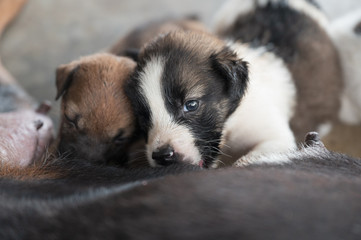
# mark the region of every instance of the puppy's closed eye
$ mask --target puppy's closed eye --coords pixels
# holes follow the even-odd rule
[[[80,117],[81,116],[77,115],[74,117],[70,117],[66,114],[64,114],[64,119],[65,117],[66,122],[68,125],[69,126],[76,129],[79,129],[78,124],[78,122]]]

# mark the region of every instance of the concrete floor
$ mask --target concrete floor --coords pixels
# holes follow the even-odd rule
[[[44,99],[54,100],[55,92],[55,69],[60,64],[67,63],[82,56],[94,53],[108,47],[115,42],[118,38],[137,25],[153,19],[169,16],[183,16],[189,14],[198,14],[209,27],[212,21],[212,17],[219,7],[223,4],[224,0],[184,0],[180,1],[168,0],[154,0],[150,1],[142,0],[101,0],[79,0],[75,1],[69,0],[54,1],[44,0],[31,0],[27,4],[19,17],[4,34],[0,46],[0,54],[4,65],[21,83],[30,94],[40,101]],[[338,126],[336,132],[326,142],[334,149],[347,152],[361,157],[361,126],[348,127],[343,130],[345,126]],[[320,5],[331,19],[339,17],[356,8],[361,8],[361,0],[319,0]],[[53,105],[52,117],[56,125],[58,118],[58,102]]]

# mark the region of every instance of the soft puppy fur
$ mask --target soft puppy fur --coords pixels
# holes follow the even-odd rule
[[[218,154],[217,149],[221,140],[223,125],[227,118],[237,107],[246,87],[248,78],[247,64],[241,60],[220,40],[212,35],[203,33],[176,31],[161,37],[143,49],[140,55],[140,60],[136,71],[126,90],[131,100],[139,120],[141,129],[147,140],[147,156],[153,166],[172,162],[167,160],[168,154],[171,161],[175,158],[197,164],[212,164],[214,159]],[[155,163],[155,159],[159,159],[159,163]]]
[[[330,24],[314,1],[301,0],[290,0],[286,1],[272,0],[268,1],[260,0],[230,0],[216,16],[216,33],[224,38],[247,43],[253,48],[264,47],[275,54],[283,60],[291,74],[293,82],[296,87],[296,103],[290,124],[297,141],[302,141],[304,134],[309,131],[319,131],[322,136],[326,135],[330,129],[330,125],[337,120],[343,83],[342,78],[342,71],[337,51],[329,35]],[[235,6],[243,6],[241,10]]]
[[[139,50],[153,39],[162,34],[165,34],[171,31],[180,30],[207,31],[206,27],[194,16],[189,17],[177,19],[173,18],[169,18],[151,21],[148,23],[139,26],[132,30],[127,34],[115,43],[108,51],[116,55],[123,56],[127,56],[137,60],[139,52]]]
[[[83,158],[92,161],[103,163],[114,161],[119,164],[126,161],[126,150],[133,139],[135,128],[135,118],[128,99],[125,95],[123,86],[136,66],[135,62],[128,58],[120,57],[105,53],[101,53],[85,57],[67,64],[62,65],[58,67],[56,73],[57,99],[62,97],[61,108],[61,122],[57,140],[55,146],[55,151],[57,151],[57,156],[67,156]]]
[[[125,162],[126,156],[133,138],[135,127],[135,120],[130,108],[129,102],[123,92],[123,85],[135,64],[124,58],[116,58],[110,55],[128,56],[136,60],[141,47],[160,34],[164,34],[172,30],[183,29],[191,29],[195,31],[205,31],[205,27],[196,18],[190,17],[182,19],[165,19],[151,22],[137,27],[122,38],[107,51],[111,54],[97,54],[75,61],[69,64],[60,66],[57,71],[57,99],[66,92],[62,100],[62,121],[60,126],[57,150],[62,154],[75,154],[82,158],[102,160],[99,162]],[[132,158],[128,164],[144,164],[140,155],[144,147],[141,141],[132,146]]]
[[[95,166],[85,161],[54,161],[53,170],[62,171],[63,175],[53,179],[40,179],[22,181],[1,177],[0,182],[0,190],[1,196],[0,239],[37,239],[41,238],[62,239],[158,239],[166,237],[172,239],[237,239],[241,237],[252,239],[266,239],[271,236],[275,239],[360,239],[360,228],[361,195],[359,190],[361,167],[360,160],[327,151],[314,133],[305,138],[307,147],[295,152],[293,156],[279,155],[284,164],[271,166],[267,165],[246,167],[242,169],[228,168],[217,170],[201,170],[195,166],[175,164],[166,168],[149,168],[129,170],[107,166]]]
[[[337,56],[324,28],[322,14],[315,6],[307,1],[298,1],[307,7],[302,8],[292,2],[272,1],[259,5],[252,1],[251,8],[244,10],[240,2],[232,7],[240,12],[234,15],[242,17],[246,13],[251,20],[257,9],[269,8],[261,16],[269,20],[269,26],[261,26],[262,22],[248,22],[256,31],[252,38],[258,43],[258,34],[265,32],[270,36],[278,34],[279,38],[288,40],[286,42],[267,39],[265,43],[252,44],[239,42],[238,29],[242,34],[242,28],[233,27],[232,23],[237,24],[237,18],[233,19],[230,26],[224,26],[228,40],[224,41],[211,34],[188,31],[176,31],[160,37],[152,43],[145,46],[140,55],[138,66],[126,90],[139,117],[139,123],[147,141],[147,159],[152,166],[168,165],[176,161],[184,161],[207,167],[216,166],[220,158],[222,162],[233,162],[238,159],[237,165],[244,165],[256,163],[261,155],[272,152],[283,152],[296,147],[295,136],[303,135],[311,128],[316,128],[321,124],[333,119],[338,110],[341,81]],[[323,56],[315,62],[327,61],[335,78],[325,72],[325,65],[315,67],[306,61],[317,55]],[[300,29],[297,32],[290,30],[288,25],[279,24],[279,18],[286,18],[287,22],[296,22]],[[319,41],[314,41],[308,31],[313,32]],[[329,97],[324,101],[319,101],[324,95],[329,96],[333,94],[333,98]],[[306,71],[311,71],[316,77],[312,77]],[[315,82],[321,75],[325,74],[320,81]],[[326,46],[322,48],[312,47],[314,45]],[[311,12],[310,16],[303,12]],[[268,18],[268,14],[276,17]]]
[[[340,55],[343,71],[345,86],[342,98],[342,105],[340,113],[340,119],[344,122],[350,124],[361,124],[361,99],[360,95],[361,89],[361,71],[360,67],[361,57],[361,10],[359,9],[349,13],[333,21],[331,25],[331,35],[333,40],[336,45]]]

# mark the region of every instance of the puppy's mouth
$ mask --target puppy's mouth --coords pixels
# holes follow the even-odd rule
[[[201,159],[198,163],[198,166],[202,168],[213,168],[217,166],[217,161],[209,160],[205,159]]]
[[[200,160],[198,164],[200,166],[198,167],[205,168],[205,161],[204,160]]]

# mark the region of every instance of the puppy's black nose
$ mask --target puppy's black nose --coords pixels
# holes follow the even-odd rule
[[[152,157],[156,162],[157,164],[165,166],[169,165],[175,162],[176,160],[176,158],[174,150],[171,146],[167,145],[156,150],[152,153]]]

